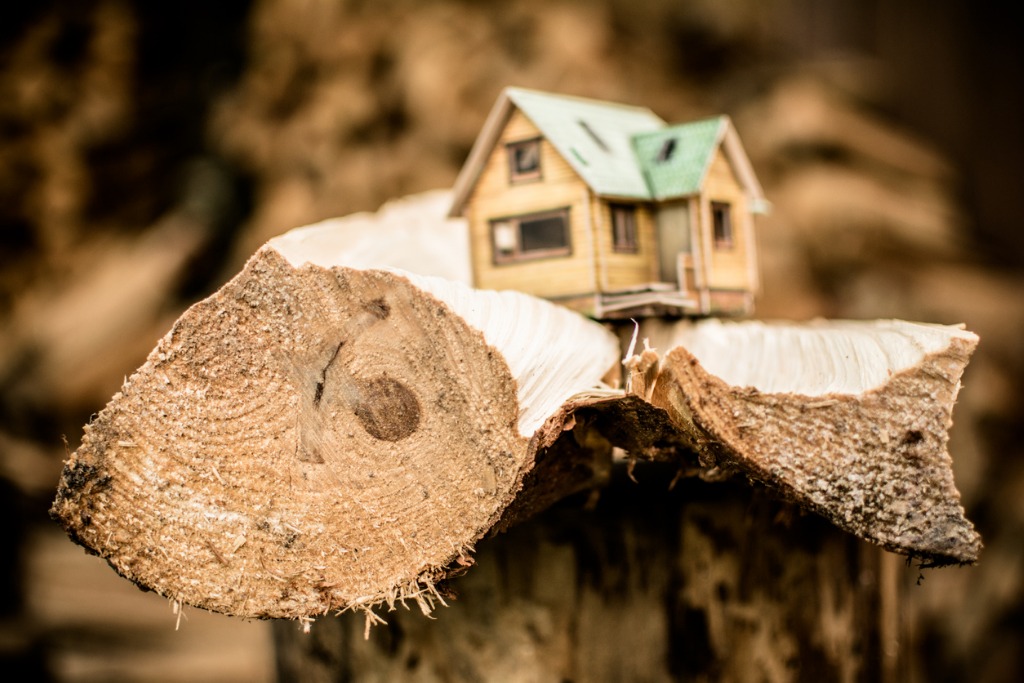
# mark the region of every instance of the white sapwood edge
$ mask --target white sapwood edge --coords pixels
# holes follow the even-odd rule
[[[572,396],[602,386],[601,380],[619,360],[620,350],[618,339],[604,327],[572,311],[535,297],[512,291],[477,290],[457,282],[393,271],[408,278],[416,286],[441,300],[470,326],[482,332],[488,344],[500,351],[518,384],[519,432],[529,438]]]
[[[680,345],[696,357],[707,372],[736,387],[752,387],[764,393],[787,393],[811,396],[831,395],[858,395],[884,385],[893,374],[914,367],[927,355],[944,351],[955,337],[976,342],[977,336],[959,326],[916,323],[894,320],[860,321],[838,320],[817,320],[806,323],[773,323],[754,321],[731,322],[711,319],[697,323],[683,322],[670,324],[659,321],[646,321],[644,333],[650,337],[663,356]]]
[[[276,250],[295,267],[310,263],[324,267],[344,266],[361,269],[393,268],[470,284],[471,280],[468,226],[465,219],[446,218],[453,194],[448,190],[435,190],[386,202],[377,212],[366,212],[325,220],[315,224],[296,228],[270,240],[267,244]]]

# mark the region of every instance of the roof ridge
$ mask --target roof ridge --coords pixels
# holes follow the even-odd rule
[[[644,112],[664,122],[653,110],[648,107],[609,100],[604,100],[586,96],[558,93],[516,86],[508,86],[502,91],[512,97],[517,94],[524,94],[528,96],[538,96],[551,99],[572,101],[577,103],[598,106],[605,108],[618,108],[635,112]]]
[[[650,200],[650,192],[632,148],[631,136],[640,131],[661,129],[666,123],[649,108],[582,97],[509,87],[502,94],[531,121],[577,174],[599,196],[618,196],[640,200]]]
[[[459,215],[502,129],[515,109],[528,119],[596,196],[642,201],[662,201],[689,196],[700,192],[716,149],[725,144],[731,161],[735,162],[742,182],[756,198],[762,193],[728,115],[720,114],[680,123],[668,123],[648,107],[512,86],[502,90],[456,182],[451,215]],[[658,150],[664,139],[678,137],[668,149]]]

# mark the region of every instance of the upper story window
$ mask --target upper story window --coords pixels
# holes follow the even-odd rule
[[[507,148],[509,164],[509,174],[511,183],[526,180],[533,180],[541,178],[541,160],[540,155],[541,147],[539,138],[507,144]]]
[[[494,262],[500,264],[536,258],[567,256],[571,254],[571,247],[569,233],[569,212],[567,208],[554,211],[513,217],[491,221],[492,241],[494,249]]]
[[[613,243],[614,252],[636,253],[638,249],[636,217],[636,210],[634,206],[626,204],[611,204],[610,209],[612,221]]]
[[[711,207],[713,227],[714,244],[717,249],[730,249],[734,247],[733,229],[730,204],[723,202],[711,202]]]

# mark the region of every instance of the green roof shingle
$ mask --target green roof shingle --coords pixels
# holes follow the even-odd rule
[[[668,127],[658,131],[636,135],[633,140],[636,161],[641,169],[649,189],[651,199],[663,200],[692,195],[699,192],[727,123],[726,116],[712,118]]]
[[[539,128],[545,137],[598,195],[651,200],[662,200],[691,195],[699,192],[714,152],[727,126],[727,118],[723,116],[668,127],[662,119],[646,108],[508,87],[507,93],[512,102]]]
[[[666,125],[662,119],[646,108],[597,101],[516,88],[508,88],[507,93],[512,102],[539,128],[545,137],[598,195],[650,199],[650,190],[635,156],[632,143],[633,135],[660,130]]]
[[[752,198],[752,210],[762,213],[765,203],[762,191],[728,117],[720,116],[684,124],[669,125],[647,108],[509,87],[497,101],[456,183],[450,216],[460,215],[513,109],[518,109],[527,117],[597,196],[642,201],[662,201],[701,193],[714,154],[721,146],[742,185]]]

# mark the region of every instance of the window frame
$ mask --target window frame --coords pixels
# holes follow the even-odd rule
[[[614,252],[636,254],[639,250],[637,216],[637,207],[633,204],[618,202],[612,202],[608,204],[612,231],[612,244]]]
[[[713,244],[717,250],[730,250],[735,247],[734,230],[731,203],[724,201],[710,201]]]
[[[572,255],[572,246],[570,216],[569,206],[556,209],[526,214],[496,218],[489,221],[489,225],[492,253],[492,261],[494,265],[505,265],[549,258],[568,257]],[[562,222],[564,241],[564,245],[555,248],[523,250],[522,225],[529,222],[550,219],[555,217],[560,218]],[[507,255],[504,250],[499,249],[497,236],[499,227],[504,224],[512,224],[514,231],[515,249],[513,253]]]
[[[527,139],[505,143],[510,184],[542,180],[542,153],[541,136]],[[517,150],[533,147],[536,152],[536,165],[534,169],[525,172],[520,170],[517,161]]]

